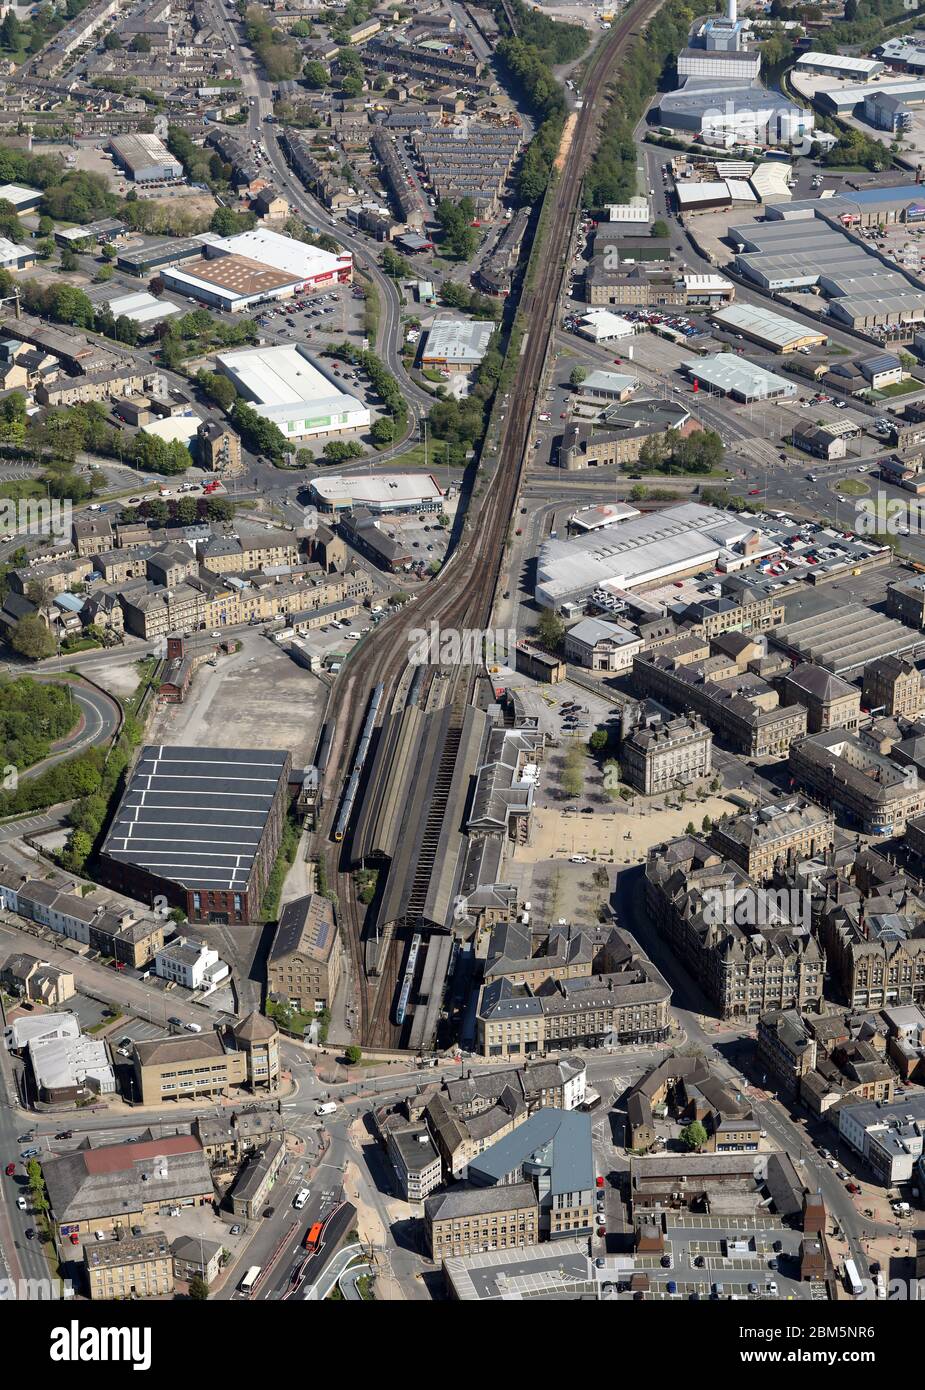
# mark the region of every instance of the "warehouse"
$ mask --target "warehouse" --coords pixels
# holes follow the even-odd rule
[[[678,77],[709,80],[734,81],[750,83],[757,79],[760,71],[761,56],[759,51],[736,50],[726,51],[697,48],[685,48],[679,54],[677,60]]]
[[[690,359],[681,364],[691,379],[742,402],[795,396],[798,392],[795,384],[731,353],[719,353],[712,356]]]
[[[166,288],[187,297],[231,313],[242,312],[264,301],[292,297],[298,281],[291,275],[243,256],[229,255],[212,260],[204,260],[189,268],[164,267],[158,276]]]
[[[885,66],[882,62],[857,56],[810,51],[801,55],[795,64],[797,72],[807,72],[813,75],[823,75],[857,81],[867,81],[883,72]]]
[[[559,608],[565,602],[584,600],[599,584],[607,583],[623,589],[632,589],[689,574],[714,566],[721,554],[740,544],[755,531],[750,521],[699,503],[687,503],[620,522],[619,526],[606,528],[566,540],[552,537],[542,543],[538,557],[535,596],[539,605]]]
[[[712,316],[714,322],[770,350],[783,354],[790,353],[804,347],[812,348],[825,346],[827,339],[825,334],[809,329],[781,315],[758,306],[746,305],[732,305],[714,312]]]
[[[43,199],[43,192],[17,184],[7,183],[0,186],[0,201],[10,203],[15,209],[17,214],[37,210]]]
[[[903,294],[876,294],[848,296],[831,300],[828,306],[828,314],[853,328],[869,329],[894,325],[909,325],[925,322],[925,293],[911,288]]]
[[[302,347],[295,345],[281,345],[262,349],[246,349],[216,356],[217,369],[232,382],[242,397],[253,404],[258,414],[275,423],[287,439],[320,434],[336,434],[370,428],[370,411],[359,399],[346,393],[312,362]]]
[[[109,148],[118,163],[134,182],[167,182],[183,179],[183,167],[169,152],[157,135],[138,133],[115,137],[109,143]]]
[[[142,334],[153,332],[155,325],[182,311],[179,306],[165,299],[158,299],[146,291],[127,293],[120,289],[114,291],[112,287],[108,285],[98,299],[93,294],[92,299],[96,307],[106,307],[115,319],[126,318],[133,322]]]
[[[426,333],[426,341],[421,358],[422,366],[436,368],[447,371],[470,371],[476,368],[484,357],[496,328],[489,322],[472,322],[437,316]]]
[[[770,640],[791,658],[799,662],[813,662],[839,676],[848,677],[860,673],[864,666],[877,659],[913,651],[921,644],[922,635],[901,622],[885,616],[859,604],[848,604],[777,627],[768,634]]]
[[[107,880],[118,889],[150,903],[159,894],[185,912],[190,921],[238,924],[257,920],[263,895],[280,846],[288,795],[291,754],[281,751],[158,746],[144,747],[104,843],[100,863]]]
[[[203,256],[204,236],[185,239],[167,238],[147,243],[143,246],[119,251],[116,262],[117,268],[134,276],[142,277],[166,265],[176,264],[199,259]]]
[[[428,474],[397,474],[326,476],[313,479],[308,490],[310,500],[323,511],[336,513],[362,507],[373,515],[408,512],[440,512],[443,506],[443,494],[434,477]]]
[[[233,255],[248,258],[291,277],[297,290],[318,290],[352,282],[353,256],[349,251],[329,252],[291,237],[260,227],[228,238],[207,240],[205,254],[210,258]]]
[[[674,129],[692,131],[715,143],[724,144],[728,136],[738,143],[750,145],[794,146],[813,133],[814,113],[796,106],[778,93],[756,86],[714,80],[710,82],[686,79],[684,86],[658,98],[657,122]]]
[[[0,237],[0,267],[13,271],[31,268],[36,262],[36,252],[28,246],[17,244],[4,237]]]

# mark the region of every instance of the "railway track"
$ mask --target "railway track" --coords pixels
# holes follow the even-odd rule
[[[526,466],[536,405],[567,266],[583,178],[596,142],[606,89],[614,63],[658,9],[663,0],[640,0],[611,31],[592,59],[585,78],[583,102],[564,169],[551,190],[553,205],[545,232],[544,253],[536,278],[521,303],[525,332],[519,364],[511,390],[512,402],[502,426],[497,461],[476,516],[471,516],[455,551],[434,583],[370,635],[345,666],[333,693],[339,710],[349,711],[338,747],[330,751],[328,785],[340,788],[352,757],[372,686],[382,682],[388,699],[408,662],[410,631],[436,621],[443,628],[483,630],[489,625],[506,538]],[[360,999],[361,1040],[366,1042],[372,1018],[379,1036],[384,1031],[383,1009],[387,1020],[392,995],[385,987],[392,971],[387,960],[379,982],[366,979],[360,941],[353,940],[350,947]],[[348,904],[351,933],[360,925],[349,875],[340,871],[339,846],[326,844],[322,852],[328,857],[331,881],[338,878]],[[402,946],[397,933],[388,957]],[[331,796],[328,807],[336,807],[340,796]],[[323,831],[330,831],[330,811]]]

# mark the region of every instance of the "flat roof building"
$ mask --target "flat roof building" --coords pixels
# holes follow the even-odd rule
[[[437,316],[427,331],[425,345],[422,352],[422,365],[455,371],[468,371],[477,367],[484,357],[495,330],[494,324],[488,322],[455,320],[442,316]]]
[[[156,135],[143,133],[136,133],[114,137],[109,144],[109,148],[118,162],[134,182],[162,182],[183,179],[183,167]]]
[[[420,473],[365,475],[361,474],[321,476],[311,480],[308,491],[310,499],[325,512],[337,512],[361,508],[372,514],[380,514],[439,510],[443,502],[443,494],[433,475]]]
[[[755,305],[733,304],[715,311],[712,316],[714,322],[764,347],[780,353],[790,353],[802,347],[823,347],[827,341],[827,334],[810,329],[782,315]]]
[[[275,424],[288,439],[321,434],[336,434],[365,429],[370,426],[370,411],[358,398],[343,391],[309,357],[300,345],[280,345],[274,347],[249,349],[217,355],[216,363],[220,372],[233,382],[240,395],[253,404],[258,414]]]
[[[788,380],[752,363],[745,361],[731,353],[718,353],[710,357],[688,359],[682,363],[690,378],[743,402],[793,396],[797,395],[797,386]]]

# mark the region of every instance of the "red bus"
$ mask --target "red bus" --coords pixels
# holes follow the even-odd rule
[[[313,1255],[318,1249],[320,1245],[323,1228],[323,1222],[316,1222],[310,1228],[306,1234],[304,1244],[306,1250]]]

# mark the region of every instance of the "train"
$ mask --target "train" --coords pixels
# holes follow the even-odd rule
[[[419,954],[422,943],[422,937],[421,933],[415,933],[411,940],[401,987],[395,1011],[395,1022],[399,1027],[405,1022]]]
[[[384,685],[380,683],[374,687],[354,759],[351,773],[347,782],[334,830],[333,839],[338,842],[343,841],[350,821],[369,749],[379,710],[384,694]]]

